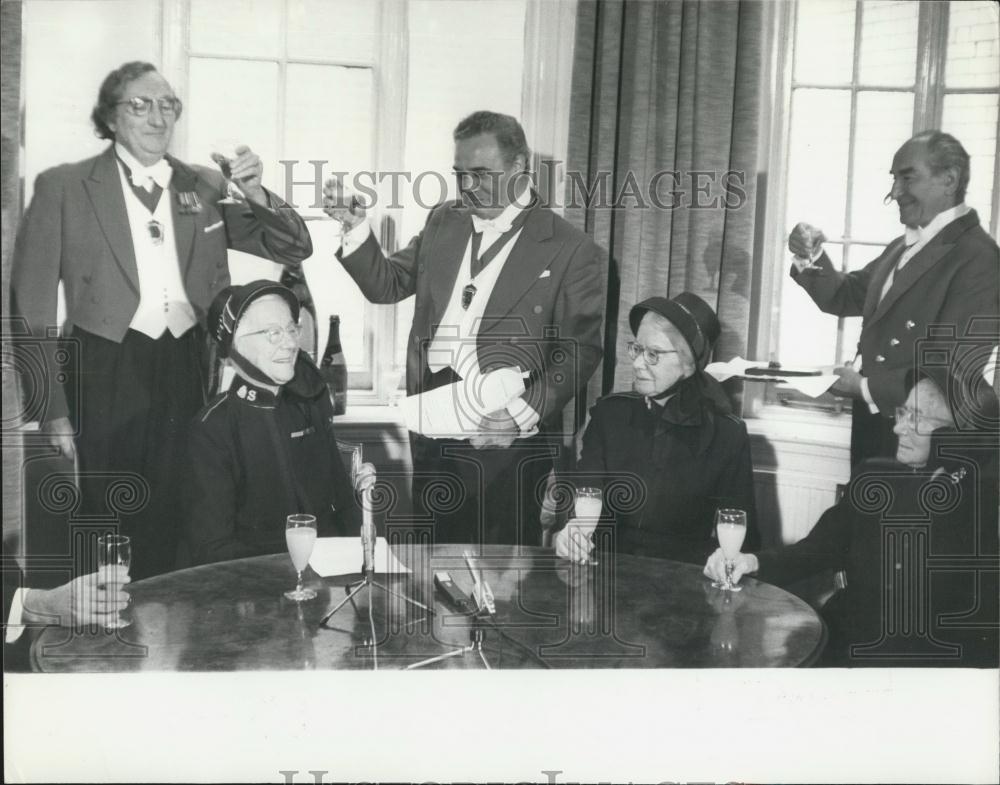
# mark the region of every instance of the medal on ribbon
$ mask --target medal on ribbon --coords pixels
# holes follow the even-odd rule
[[[202,205],[197,193],[193,191],[183,192],[179,190],[176,194],[180,213],[186,215],[193,215],[202,212]]]

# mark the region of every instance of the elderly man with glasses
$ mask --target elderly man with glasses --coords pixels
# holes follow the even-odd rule
[[[181,563],[205,563],[285,551],[285,518],[302,512],[316,516],[319,536],[356,534],[362,518],[334,435],[332,402],[328,390],[311,360],[299,350],[299,301],[290,289],[271,281],[261,280],[221,291],[210,309],[209,328],[221,354],[236,370],[232,385],[204,408],[193,425],[190,438],[188,478],[184,488],[186,533],[181,550]],[[354,479],[360,486],[370,481],[373,469],[364,464]]]
[[[31,380],[23,410],[33,412],[50,442],[68,459],[78,459],[84,514],[108,516],[105,495],[108,483],[124,478],[135,485],[136,498],[149,498],[144,506],[119,520],[123,531],[134,539],[132,577],[138,579],[174,568],[179,516],[177,480],[183,464],[185,427],[207,398],[204,317],[213,297],[230,282],[226,251],[231,248],[297,267],[313,250],[303,219],[261,186],[262,162],[247,146],[238,147],[229,173],[245,198],[236,204],[227,199],[229,184],[219,171],[183,163],[167,153],[182,106],[169,84],[150,63],[128,62],[110,73],[102,83],[92,117],[97,136],[112,143],[97,157],[43,171],[36,180],[33,199],[23,219],[12,262],[12,311],[25,322],[21,351],[38,353],[24,362],[45,367],[45,377]],[[59,284],[66,295],[62,345],[56,339]]]
[[[730,404],[719,383],[703,372],[722,329],[712,308],[695,294],[684,292],[671,299],[653,297],[633,306],[628,317],[636,339],[627,345],[633,371],[633,391],[606,395],[593,407],[575,474],[558,478],[579,487],[601,487],[605,520],[614,522],[614,546],[618,552],[701,563],[714,548],[715,515],[719,508],[737,508],[747,513],[747,541],[751,547],[759,543],[749,440],[745,424],[731,413]],[[553,543],[559,556],[578,561],[586,560],[594,544],[573,519],[553,533]]]

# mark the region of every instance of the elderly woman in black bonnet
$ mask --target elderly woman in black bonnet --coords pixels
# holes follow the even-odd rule
[[[594,405],[573,482],[577,486],[596,486],[604,490],[603,522],[614,521],[614,547],[617,552],[700,563],[715,549],[714,531],[716,510],[729,507],[745,510],[749,521],[745,548],[758,544],[749,440],[745,424],[733,414],[720,384],[703,372],[721,328],[713,309],[695,294],[682,293],[671,299],[656,296],[635,305],[628,316],[635,339],[627,344],[634,375],[632,392],[610,394]],[[554,534],[553,542],[560,557],[584,561],[595,544],[587,537],[581,538],[571,523]]]

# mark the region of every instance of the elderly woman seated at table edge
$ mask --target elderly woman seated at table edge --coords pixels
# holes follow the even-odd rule
[[[261,280],[223,290],[214,300],[207,319],[210,332],[219,345],[219,353],[235,367],[233,383],[205,407],[192,424],[189,443],[190,463],[186,492],[188,507],[179,563],[184,566],[285,551],[285,521],[289,514],[304,513],[316,516],[318,536],[353,535],[360,529],[361,511],[337,445],[332,418],[333,410],[328,390],[315,365],[298,347],[299,302],[290,289],[272,281]],[[373,481],[374,468],[365,463],[354,480],[358,488]]]
[[[597,402],[583,437],[582,452],[571,481],[577,486],[596,486],[604,489],[603,517],[614,520],[614,548],[619,552],[702,564],[714,547],[714,524],[717,509],[730,507],[745,510],[748,521],[747,542],[754,546],[758,539],[749,439],[744,422],[732,414],[728,398],[718,382],[704,372],[722,328],[712,308],[698,296],[685,292],[671,299],[655,296],[632,307],[628,318],[636,340],[627,344],[634,374],[633,391],[608,395]],[[553,534],[553,543],[560,557],[584,561],[595,544],[589,537],[580,538],[571,521]]]
[[[826,511],[805,538],[788,547],[738,555],[733,564],[733,581],[747,574],[783,586],[830,568],[846,572],[846,586],[821,609],[829,631],[829,641],[820,666],[890,666],[913,665],[991,667],[998,666],[998,574],[998,486],[997,397],[983,377],[949,378],[947,371],[930,367],[910,374],[907,402],[897,410],[894,430],[899,438],[896,459],[872,458],[856,466],[849,486],[838,503]],[[720,549],[708,557],[704,574],[719,581],[725,574],[725,559]]]

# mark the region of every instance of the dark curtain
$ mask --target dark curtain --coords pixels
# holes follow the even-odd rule
[[[2,200],[2,296],[3,327],[2,348],[2,379],[3,533],[5,540],[20,532],[22,502],[21,471],[23,452],[17,428],[20,424],[18,386],[9,343],[10,281],[12,252],[20,212],[21,186],[19,171],[20,134],[21,30],[22,3],[18,2],[1,2],[0,7],[0,124],[2,128],[2,147],[0,151],[0,193]]]
[[[631,370],[624,344],[631,338],[627,312],[634,303],[654,295],[673,296],[685,290],[698,294],[717,309],[724,329],[714,355],[720,360],[747,353],[759,127],[758,120],[763,42],[763,10],[758,0],[626,0],[580,0],[576,31],[567,171],[566,218],[592,235],[607,252],[607,327],[603,369],[591,380],[588,398],[630,387]]]

